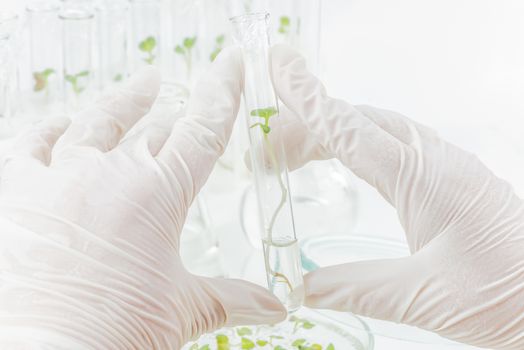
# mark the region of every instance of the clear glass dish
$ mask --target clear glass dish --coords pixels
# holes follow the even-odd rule
[[[227,350],[241,349],[282,350],[303,349],[336,350],[374,350],[374,340],[366,324],[358,318],[348,314],[341,314],[336,318],[329,317],[317,311],[305,308],[301,308],[286,321],[275,326],[252,326],[229,328],[225,328],[213,333],[203,335],[197,341],[186,344],[183,350]],[[281,336],[286,333],[286,337]]]
[[[366,235],[354,235],[352,236],[328,236],[308,238],[301,242],[302,265],[305,270],[311,271],[326,266],[362,260],[396,258],[410,255],[407,243]],[[351,316],[366,323],[374,339],[374,350],[444,350],[448,349],[461,350],[473,350],[478,348],[454,342],[441,337],[434,333],[422,330],[418,328],[369,318]],[[322,310],[322,314],[335,322],[339,321],[345,324],[350,334],[354,328],[355,323],[346,321],[345,313]]]

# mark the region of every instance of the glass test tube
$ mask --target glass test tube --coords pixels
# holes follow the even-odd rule
[[[30,51],[30,81],[31,101],[35,108],[40,108],[56,100],[60,93],[61,61],[61,49],[59,21],[58,16],[59,8],[58,3],[51,1],[32,1],[26,8],[29,29]]]
[[[269,14],[250,14],[232,18],[233,30],[233,37],[242,48],[245,72],[244,99],[249,136],[251,161],[259,207],[263,236],[262,238],[266,271],[269,288],[291,312],[298,309],[303,302],[304,294],[300,255],[296,237],[284,149],[279,139],[279,123],[277,99],[270,79],[268,52],[269,48],[268,27]]]
[[[10,116],[12,108],[12,98],[11,94],[13,89],[15,78],[14,45],[13,41],[18,23],[18,17],[15,13],[6,12],[4,13],[0,12],[0,117],[6,117]]]
[[[320,39],[321,27],[321,0],[270,0],[269,6],[271,15],[275,19],[271,29],[271,38],[274,43],[284,43],[292,46],[304,55],[308,64],[309,69],[318,74],[319,66]]]
[[[161,64],[160,50],[161,42],[161,4],[159,0],[131,0],[131,39],[130,43],[131,49],[131,72],[135,71],[139,68],[147,64],[158,66]]]
[[[199,1],[195,0],[174,0],[172,3],[172,33],[170,49],[172,54],[173,70],[173,76],[174,80],[179,82],[186,86],[191,87],[192,82],[195,75],[199,68],[201,56],[200,49],[202,45],[201,26],[203,19],[203,10]]]
[[[106,1],[97,5],[96,10],[97,30],[99,47],[98,54],[98,61],[100,72],[100,84],[101,88],[122,81],[127,75],[127,28],[128,2],[117,0],[115,1]]]
[[[63,52],[64,96],[67,107],[72,110],[77,110],[87,103],[93,79],[92,44],[93,28],[94,15],[90,6],[89,2],[77,1],[66,1],[62,10],[59,15],[62,25]]]

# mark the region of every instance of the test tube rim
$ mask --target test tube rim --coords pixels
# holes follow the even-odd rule
[[[239,15],[234,16],[229,19],[231,23],[236,24],[242,23],[259,20],[268,20],[270,17],[270,13],[266,12],[257,12],[255,13],[250,13]]]

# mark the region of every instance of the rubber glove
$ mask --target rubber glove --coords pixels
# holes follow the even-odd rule
[[[278,45],[271,50],[272,77],[276,91],[283,104],[280,114],[282,129],[271,136],[284,140],[290,168],[297,168],[312,159],[337,158],[358,176],[377,189],[386,200],[397,209],[412,255],[405,258],[351,263],[319,269],[305,276],[306,306],[353,312],[360,315],[412,325],[435,332],[445,337],[478,346],[506,349],[524,349],[524,205],[507,182],[497,177],[473,155],[439,138],[435,132],[396,113],[367,106],[353,106],[349,103],[329,97],[321,82],[307,71],[304,59],[292,50]]]
[[[2,161],[0,188],[0,348],[77,349],[177,349],[190,339],[223,326],[280,322],[286,317],[286,311],[279,301],[264,288],[239,280],[201,278],[187,272],[179,258],[179,236],[189,207],[227,143],[238,108],[243,73],[239,51],[225,49],[196,88],[186,116],[179,119],[171,130],[151,125],[122,140],[127,131],[149,110],[159,90],[160,78],[156,69],[147,68],[136,76],[119,92],[104,98],[93,107],[80,113],[69,123],[68,119],[50,120],[36,126],[19,137]]]

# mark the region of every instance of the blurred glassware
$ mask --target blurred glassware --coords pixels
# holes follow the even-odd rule
[[[73,0],[65,0],[59,15],[62,26],[62,33],[63,81],[64,98],[67,111],[76,111],[89,103],[93,96],[94,80],[93,49],[94,23],[94,11],[91,1]]]
[[[213,277],[225,277],[224,269],[219,249],[218,240],[212,226],[211,220],[208,213],[206,204],[202,195],[199,195],[193,203],[190,209],[180,237],[180,255],[185,267],[192,273],[202,276]]]
[[[131,41],[130,39],[131,68],[130,73],[134,72],[139,68],[148,64],[160,67],[162,59],[161,55],[162,31],[162,17],[161,4],[160,0],[131,0],[130,15],[131,13]]]
[[[190,89],[195,78],[198,74],[202,67],[202,49],[204,33],[202,29],[204,22],[204,15],[203,2],[198,0],[171,0],[170,17],[170,21],[171,27],[168,47],[166,51],[170,61],[169,74],[170,79]]]
[[[16,61],[15,52],[16,46],[14,41],[17,40],[17,32],[19,23],[19,19],[16,13],[0,11],[0,118],[10,117],[12,115],[14,106],[13,100],[16,87]]]
[[[315,74],[319,74],[319,63],[321,24],[321,15],[322,11],[321,0],[269,0],[269,8],[272,18],[271,34],[272,40],[275,44],[282,43],[292,46],[302,54],[306,59],[309,69]]]
[[[120,82],[126,78],[128,74],[128,53],[127,49],[128,31],[128,18],[129,2],[122,0],[105,0],[97,2],[96,9],[97,33],[97,47],[99,74],[99,84],[102,89],[108,86]]]
[[[36,113],[46,113],[56,106],[56,102],[60,99],[63,75],[61,61],[62,46],[58,15],[59,11],[59,3],[54,1],[31,1],[26,8],[27,21],[29,33],[29,72],[24,72],[25,76],[21,78],[25,81],[20,85],[24,95],[23,99],[27,109]]]

